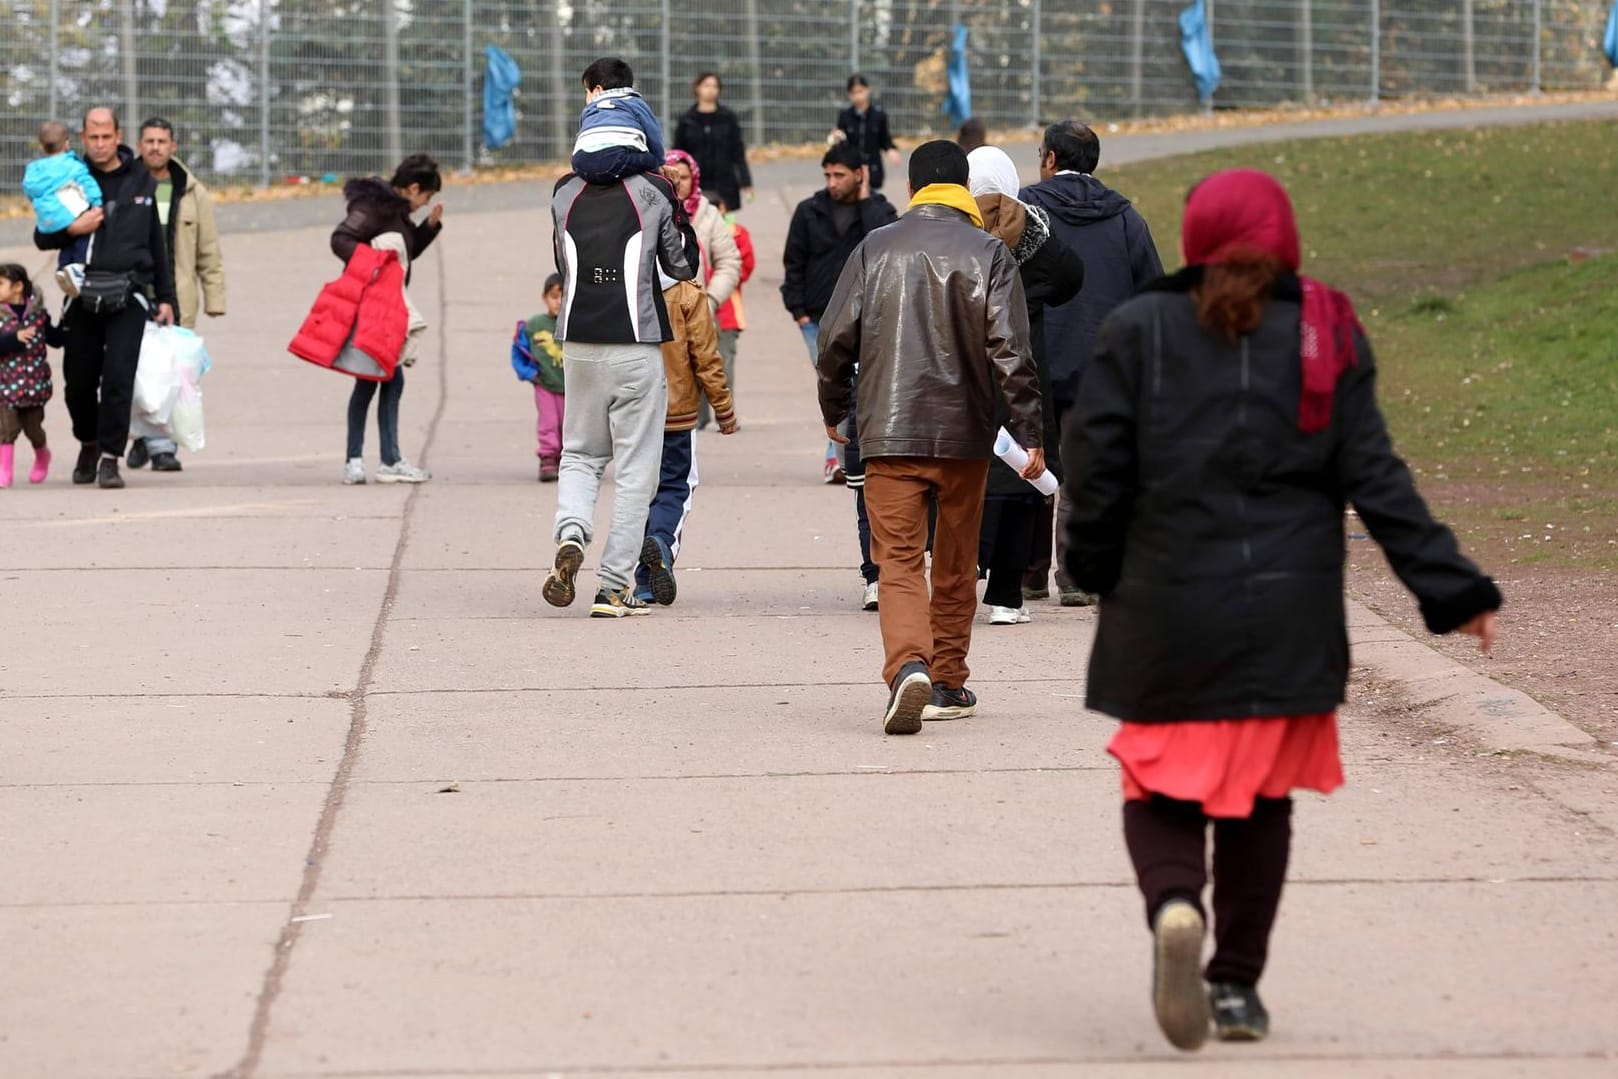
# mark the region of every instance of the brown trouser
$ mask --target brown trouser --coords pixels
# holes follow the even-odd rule
[[[891,686],[904,664],[917,661],[926,664],[933,680],[950,688],[963,688],[969,676],[967,660],[976,605],[977,558],[988,465],[988,461],[936,458],[880,457],[865,459],[865,500],[871,528],[872,558],[880,569],[880,622],[885,652],[884,681]],[[929,502],[937,502],[937,523],[933,547],[932,594],[929,600],[925,563],[928,536]]]

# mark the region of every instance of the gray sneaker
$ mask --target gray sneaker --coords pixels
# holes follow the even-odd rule
[[[376,474],[377,483],[403,483],[418,484],[428,481],[431,477],[431,472],[413,465],[401,458],[396,464],[380,466]]]
[[[362,458],[348,458],[345,463],[343,481],[344,485],[363,485],[367,483],[367,476],[364,463]]]

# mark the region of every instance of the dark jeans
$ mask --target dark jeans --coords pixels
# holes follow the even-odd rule
[[[657,537],[669,548],[671,558],[677,560],[682,547],[684,527],[690,515],[699,478],[695,455],[695,435],[693,431],[665,431],[658,487],[650,504],[645,535]],[[636,568],[636,584],[643,590],[649,588],[649,573],[643,564]]]
[[[849,441],[844,448],[844,468],[847,486],[855,495],[856,523],[862,561],[860,574],[867,584],[878,582],[880,575],[879,569],[873,560],[871,552],[871,533],[865,494],[865,467],[860,454],[857,420],[857,381],[856,377],[849,418],[846,422],[846,430]]]
[[[1024,495],[993,495],[986,498],[979,550],[979,570],[988,577],[983,600],[985,605],[1017,609],[1023,605],[1022,591],[1024,575],[1028,571],[1033,551],[1035,531],[1045,499],[1036,494]]]
[[[121,458],[125,451],[130,425],[134,383],[147,316],[145,308],[134,298],[119,313],[99,316],[83,310],[76,301],[69,304],[64,317],[64,395],[71,418],[74,437],[80,444],[99,444],[102,454]]]
[[[1028,583],[1048,586],[1050,573],[1054,562],[1058,590],[1066,591],[1074,588],[1063,564],[1066,548],[1066,526],[1070,507],[1065,486],[1054,499],[1046,499],[1042,506],[1035,527],[1031,560],[1027,575]],[[1057,399],[1054,406],[1059,433],[1062,429],[1074,405],[1073,401]]]
[[[402,458],[399,450],[398,427],[399,402],[405,387],[404,367],[400,365],[390,381],[380,383],[356,378],[348,407],[347,458],[363,458],[365,424],[371,402],[380,387],[380,398],[377,409],[377,418],[382,464],[395,465]]]
[[[1269,939],[1277,913],[1289,860],[1292,800],[1257,798],[1251,816],[1245,819],[1213,819],[1213,901],[1215,917],[1215,952],[1205,971],[1208,981],[1256,985],[1266,965]],[[1203,911],[1202,894],[1208,879],[1206,837],[1209,821],[1198,804],[1155,795],[1148,801],[1126,801],[1123,813],[1125,839],[1146,904],[1149,926],[1155,919],[1158,909],[1170,899],[1184,899]]]

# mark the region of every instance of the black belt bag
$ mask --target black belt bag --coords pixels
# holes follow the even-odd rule
[[[122,311],[127,305],[132,295],[134,286],[133,275],[128,272],[117,272],[88,270],[79,289],[78,301],[86,311],[99,315],[110,315]]]

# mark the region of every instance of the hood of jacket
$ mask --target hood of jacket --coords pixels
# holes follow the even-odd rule
[[[1131,207],[1131,201],[1092,176],[1075,173],[1055,176],[1024,190],[1025,200],[1044,207],[1058,220],[1066,224],[1084,225],[1118,216]]]
[[[104,171],[86,158],[85,163],[90,170],[93,176],[110,178],[127,176],[139,158],[129,146],[120,144],[117,149],[117,156],[118,164],[113,169]]]
[[[984,220],[984,230],[1002,240],[1011,251],[1014,259],[1019,266],[1027,262],[1044,244],[1050,237],[1049,217],[1046,211],[1037,206],[1028,205],[1003,194],[981,195],[976,200]]]
[[[344,185],[343,194],[351,210],[357,207],[371,207],[381,212],[390,214],[397,213],[409,216],[410,212],[409,202],[395,191],[392,186],[379,176],[352,178]]]

